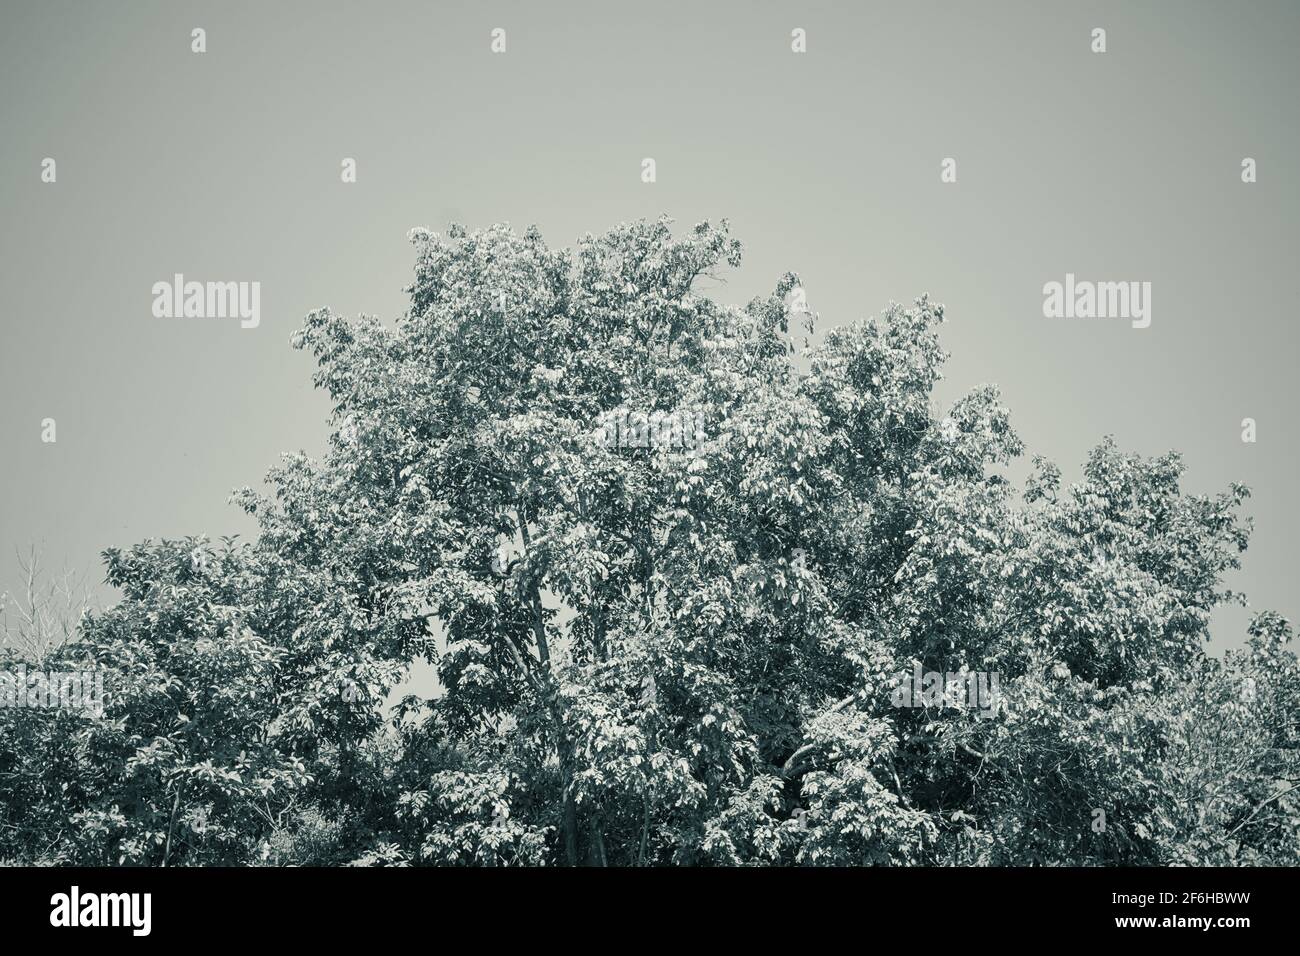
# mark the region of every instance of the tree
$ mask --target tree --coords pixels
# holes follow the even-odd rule
[[[110,610],[85,618],[81,639],[44,658],[51,673],[96,672],[104,680],[104,713],[97,717],[76,711],[17,708],[0,709],[6,732],[0,738],[0,767],[6,828],[0,856],[31,854],[36,862],[106,865],[246,862],[249,836],[309,781],[304,767],[272,725],[286,711],[277,686],[284,652],[256,632],[260,624],[249,592],[255,581],[245,549],[228,542],[217,551],[200,538],[105,552],[109,583],[123,590],[123,600]]]
[[[675,238],[663,220],[626,224],[565,251],[548,249],[535,229],[411,233],[418,255],[409,311],[393,326],[315,311],[298,335],[333,403],[331,446],[320,460],[290,455],[271,473],[269,494],[237,493],[261,529],[255,543],[223,556],[199,590],[186,580],[184,618],[212,623],[178,633],[155,623],[178,600],[170,557],[132,559],[127,601],[82,637],[91,648],[131,646],[193,711],[215,665],[191,660],[214,651],[241,704],[206,717],[229,746],[203,736],[173,748],[150,782],[145,843],[157,840],[168,799],[207,808],[203,830],[185,817],[184,861],[347,857],[362,865],[1292,862],[1297,857],[1296,666],[1285,621],[1259,617],[1250,651],[1218,662],[1205,655],[1209,616],[1248,541],[1240,486],[1211,499],[1183,494],[1177,455],[1145,460],[1103,442],[1073,486],[1041,460],[1022,495],[1002,473],[1022,448],[994,387],[981,387],[943,411],[934,409],[943,308],[926,299],[829,332],[803,365],[791,355],[797,275],[741,309],[708,299],[699,286],[742,253],[724,222]],[[916,670],[997,677],[994,705],[973,709],[940,693],[896,707],[901,679]],[[414,657],[436,662],[442,690],[384,720],[381,703]],[[148,734],[167,736],[172,706],[149,708]],[[119,773],[94,791],[100,807],[124,786]],[[249,810],[248,786],[266,789],[267,813]],[[65,852],[87,859],[84,835]]]
[[[30,660],[38,660],[74,638],[83,613],[90,609],[91,601],[84,579],[70,569],[50,574],[43,566],[41,556],[34,544],[24,553],[17,553],[17,564],[23,583],[22,594],[0,593],[0,649],[8,649]]]

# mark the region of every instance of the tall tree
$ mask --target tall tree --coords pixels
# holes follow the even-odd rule
[[[109,665],[135,690],[116,701],[111,732],[0,712],[23,740],[44,734],[68,762],[38,767],[0,745],[0,793],[38,810],[32,841],[59,847],[60,859],[174,861],[534,864],[1292,863],[1300,852],[1296,719],[1300,682],[1287,624],[1272,614],[1257,618],[1247,650],[1220,661],[1205,655],[1209,619],[1247,542],[1241,486],[1209,498],[1182,493],[1177,455],[1144,460],[1103,441],[1073,485],[1043,461],[1020,493],[1003,473],[1022,448],[995,388],[985,386],[938,410],[943,308],[925,299],[828,332],[803,361],[794,358],[790,338],[811,329],[795,274],[743,308],[715,303],[701,287],[742,254],[726,225],[702,224],[678,238],[663,221],[629,223],[563,251],[547,248],[537,230],[413,231],[417,260],[409,312],[392,325],[316,311],[297,335],[333,405],[330,449],[318,460],[293,454],[270,474],[270,492],[236,495],[261,526],[254,544],[213,552],[201,573],[184,570],[192,541],[109,554],[110,577],[127,597],[84,629],[78,653]],[[414,658],[436,663],[440,692],[386,717],[382,704]],[[989,700],[905,687],[916,671],[988,679]],[[60,829],[54,788],[74,785],[77,830]],[[17,857],[24,842],[13,836],[0,853]]]

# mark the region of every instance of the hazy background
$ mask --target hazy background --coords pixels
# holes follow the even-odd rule
[[[147,538],[252,532],[253,524],[225,500],[233,487],[257,483],[282,451],[323,449],[327,403],[310,385],[311,358],[288,347],[289,335],[313,307],[393,318],[404,309],[414,252],[403,237],[411,226],[538,224],[553,246],[626,219],[671,214],[681,227],[728,216],[747,249],[745,265],[715,297],[738,304],[770,290],[784,270],[799,271],[823,330],[927,292],[948,306],[946,402],[980,382],[997,382],[1030,451],[1055,459],[1073,480],[1089,449],[1110,432],[1126,451],[1185,453],[1188,490],[1211,494],[1239,479],[1252,486],[1257,532],[1233,585],[1295,620],[1292,549],[1300,537],[1293,294],[1297,269],[1298,3],[1154,3],[524,2],[0,2],[0,592],[18,585],[13,550],[37,542],[52,565],[69,564],[102,581],[98,552]],[[1041,286],[1069,271],[1083,279],[1152,281],[1152,325],[1043,318]],[[236,320],[153,319],[151,286],[178,271],[189,279],[262,282],[262,326],[244,331]],[[1247,612],[1222,612],[1213,647],[1239,646]],[[492,28],[507,29],[508,53],[489,53]],[[1240,161],[1257,159],[1259,183],[1241,184]],[[358,183],[340,183],[342,158],[357,158]],[[940,184],[942,158],[957,159],[958,183]],[[1090,52],[1091,28],[1108,30],[1108,53]],[[657,159],[658,183],[640,182],[641,158]],[[1240,421],[1258,420],[1258,444],[1240,442]],[[192,28],[206,28],[208,53],[190,53]],[[57,184],[39,181],[43,157],[57,159]],[[40,442],[44,417],[57,419],[58,444]],[[792,28],[807,30],[808,53],[790,52]]]

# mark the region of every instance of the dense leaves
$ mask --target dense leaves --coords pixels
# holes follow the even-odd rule
[[[1246,650],[1215,660],[1204,653],[1210,617],[1247,542],[1240,486],[1210,499],[1182,493],[1178,455],[1145,460],[1103,442],[1072,485],[1045,461],[1018,492],[1002,471],[1023,450],[993,386],[936,409],[943,308],[927,300],[831,331],[803,357],[790,344],[810,329],[794,274],[742,309],[716,303],[700,287],[741,255],[726,226],[701,225],[678,239],[665,221],[628,224],[556,252],[534,231],[412,232],[417,258],[410,311],[393,326],[314,312],[293,341],[314,356],[334,409],[329,451],[319,460],[289,455],[270,476],[268,494],[236,494],[261,527],[255,543],[164,542],[106,554],[109,578],[124,596],[41,666],[94,666],[108,675],[104,718],[19,708],[0,710],[0,857],[33,862],[460,864],[1293,864],[1300,856],[1299,674],[1284,620],[1258,615]],[[995,676],[990,707],[925,696],[898,707],[899,686],[917,671]],[[436,664],[439,692],[386,711],[385,700],[414,659]],[[688,426],[625,443],[601,423],[658,413]]]

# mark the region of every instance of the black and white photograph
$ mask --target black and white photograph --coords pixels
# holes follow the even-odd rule
[[[0,915],[22,940],[245,939],[228,920],[265,922],[268,942],[343,942],[327,911],[371,912],[394,932],[495,900],[593,932],[586,910],[627,928],[686,916],[705,897],[783,901],[766,919],[821,934],[842,917],[921,926],[959,899],[989,925],[1073,938],[1241,941],[1288,922],[1286,886],[1300,865],[1300,666],[1297,661],[1300,434],[1295,291],[1300,244],[1300,2],[1203,0],[640,0],[0,0]]]

